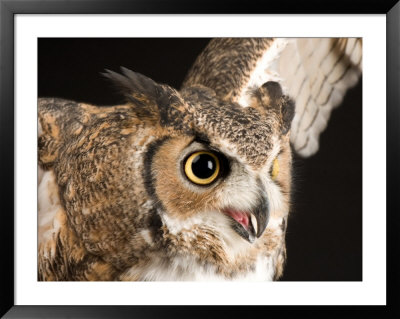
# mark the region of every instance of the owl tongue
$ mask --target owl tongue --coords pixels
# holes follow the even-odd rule
[[[225,210],[225,213],[230,216],[243,226],[246,230],[249,228],[249,218],[247,213],[245,212],[232,210],[228,209],[230,210]]]

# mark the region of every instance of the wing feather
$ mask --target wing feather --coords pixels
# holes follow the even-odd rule
[[[299,154],[305,157],[312,155],[318,150],[318,144],[319,136],[326,127],[332,110],[341,103],[347,90],[357,83],[361,73],[362,47],[361,39],[353,38],[319,38],[305,39],[301,38],[291,42],[282,53],[279,59],[279,67],[278,71],[283,81],[282,83],[289,95],[293,97],[296,103],[296,113],[292,125],[291,141],[294,148]]]

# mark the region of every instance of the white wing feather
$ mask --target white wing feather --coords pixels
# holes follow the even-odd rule
[[[319,135],[326,127],[332,110],[341,103],[347,90],[357,83],[361,73],[362,44],[361,39],[351,38],[345,39],[318,38],[298,39],[288,44],[279,59],[279,73],[290,96],[296,101],[296,113],[292,123],[291,140],[295,150],[301,155],[305,157],[312,155],[318,150]]]

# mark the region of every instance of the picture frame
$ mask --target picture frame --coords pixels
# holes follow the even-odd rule
[[[398,205],[395,200],[396,193],[395,184],[398,180],[398,171],[395,165],[399,162],[398,142],[399,130],[398,119],[399,91],[397,87],[399,82],[399,45],[399,23],[400,5],[394,1],[382,4],[375,1],[362,2],[352,1],[350,6],[346,6],[346,12],[337,2],[328,1],[316,6],[306,2],[299,8],[298,3],[290,7],[289,2],[262,7],[245,5],[252,9],[243,9],[243,4],[236,2],[225,11],[223,4],[216,4],[211,11],[211,4],[192,3],[189,5],[181,1],[170,1],[166,4],[154,1],[137,1],[133,2],[121,1],[103,1],[95,2],[75,1],[71,4],[67,1],[32,1],[28,2],[10,1],[1,1],[0,11],[1,15],[1,74],[0,133],[3,153],[0,164],[4,168],[0,174],[3,182],[3,224],[8,226],[1,234],[2,240],[6,243],[2,261],[2,304],[1,315],[8,311],[5,318],[36,317],[60,318],[65,317],[91,317],[104,318],[151,317],[179,315],[190,315],[194,317],[204,317],[210,314],[225,315],[228,311],[240,316],[254,310],[247,307],[234,308],[216,307],[123,306],[22,306],[14,304],[14,226],[14,186],[14,89],[14,19],[16,14],[43,13],[81,14],[126,13],[189,13],[193,14],[204,13],[352,13],[385,13],[387,21],[387,173],[387,208],[387,212],[398,212]],[[387,307],[348,307],[342,306],[314,307],[311,312],[318,316],[322,312],[331,316],[350,316],[361,313],[373,313],[382,317],[388,317],[400,312],[396,302],[395,286],[398,281],[398,261],[396,257],[394,244],[398,241],[397,222],[395,214],[387,213]],[[287,313],[299,316],[309,316],[310,307],[280,307],[258,308],[259,311],[275,314]]]

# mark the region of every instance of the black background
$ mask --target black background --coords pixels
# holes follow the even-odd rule
[[[340,107],[334,110],[327,129],[320,137],[320,148],[316,156],[306,159],[294,156],[294,180],[293,205],[289,219],[287,233],[287,263],[282,281],[362,281],[362,108],[361,91],[362,85],[361,80],[357,86],[349,91]],[[209,39],[98,39],[48,39],[43,38],[38,40],[38,96],[43,97],[60,97],[100,105],[120,104],[123,100],[113,87],[100,73],[107,69],[119,71],[120,65],[141,73],[157,81],[179,88],[188,70]]]

